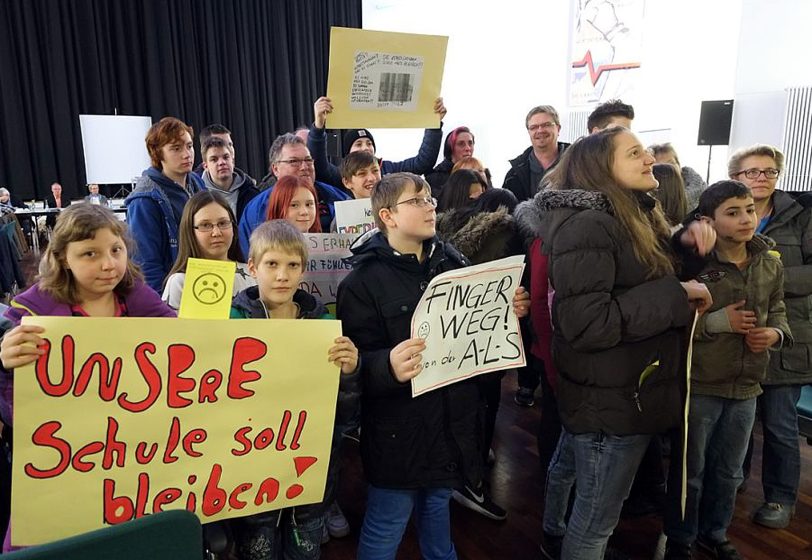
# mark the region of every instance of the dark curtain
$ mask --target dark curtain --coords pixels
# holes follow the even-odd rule
[[[45,198],[53,181],[61,182],[69,199],[84,196],[86,183],[79,114],[149,115],[155,122],[165,116],[175,116],[194,127],[196,135],[206,124],[222,123],[232,131],[238,166],[258,179],[267,172],[267,150],[276,135],[312,121],[313,100],[326,92],[330,26],[361,27],[361,0],[1,0],[0,5],[0,183],[22,199]]]

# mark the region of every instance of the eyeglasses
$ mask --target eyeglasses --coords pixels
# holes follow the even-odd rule
[[[277,160],[277,163],[285,163],[297,168],[298,168],[305,164],[309,166],[314,164],[314,160],[311,156],[306,158],[297,159],[297,158],[285,160]]]
[[[409,204],[416,207],[423,208],[429,206],[436,207],[438,203],[437,199],[432,197],[415,197],[396,203],[395,206],[403,204]]]
[[[779,169],[771,168],[763,169],[751,168],[736,173],[736,175],[744,174],[746,178],[751,179],[756,179],[763,173],[767,179],[774,179],[778,177],[780,173]]]
[[[215,223],[205,222],[198,225],[193,226],[195,230],[205,233],[211,233],[215,227],[220,231],[224,231],[231,230],[233,226],[233,222],[229,220],[222,220]]]
[[[534,132],[540,129],[549,129],[558,126],[553,122],[543,122],[545,123],[534,124],[527,127],[530,132]]]

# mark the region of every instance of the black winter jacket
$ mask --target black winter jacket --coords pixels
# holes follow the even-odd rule
[[[460,219],[461,210],[454,209],[438,214],[436,225],[438,235],[450,243],[475,265],[492,261],[514,255],[520,255],[524,253],[522,240],[517,231],[517,227],[514,219],[504,207],[500,207],[496,212],[481,212],[473,215],[464,222]]]
[[[520,202],[533,198],[539,191],[540,185],[531,185],[531,176],[530,165],[528,158],[534,149],[530,146],[521,154],[510,161],[511,167],[506,176],[502,187],[512,192]],[[545,174],[555,167],[566,149],[569,147],[570,143],[557,142],[559,158],[549,167],[545,170]]]
[[[425,179],[430,185],[433,197],[439,199],[442,190],[449,178],[454,165],[449,158],[445,158],[438,164],[430,172],[425,175]]]
[[[660,433],[680,424],[683,411],[686,369],[687,328],[692,318],[686,293],[674,274],[652,280],[646,278],[647,270],[636,258],[627,232],[613,215],[610,203],[602,193],[573,190],[544,190],[536,196],[542,213],[540,237],[544,239],[543,251],[549,255],[549,274],[555,293],[552,312],[554,329],[553,354],[559,373],[559,408],[562,422],[570,433],[604,433],[614,435]],[[644,195],[639,197],[644,212],[653,208],[653,198]],[[659,368],[647,376],[642,375],[648,366],[659,360]]]
[[[410,337],[412,314],[430,279],[440,273],[466,266],[468,262],[457,250],[435,238],[425,242],[425,262],[419,263],[414,254],[402,255],[394,251],[382,233],[374,231],[361,237],[352,248],[353,256],[348,257],[354,269],[339,285],[337,297],[337,314],[343,323],[345,335],[352,339],[361,352],[362,404],[361,452],[366,478],[374,486],[400,489],[458,487],[465,482],[477,487],[482,477],[480,392],[477,378],[456,383],[412,398],[410,384],[398,382],[390,370],[389,355],[392,348]]]

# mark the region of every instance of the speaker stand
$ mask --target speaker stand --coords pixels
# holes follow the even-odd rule
[[[708,159],[706,175],[706,184],[710,185],[709,177],[711,165],[712,153],[712,149],[713,145],[712,144],[708,146],[709,148]]]

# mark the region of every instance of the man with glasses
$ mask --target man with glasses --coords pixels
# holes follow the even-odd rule
[[[277,179],[289,175],[295,176],[313,186],[318,196],[317,202],[322,231],[329,231],[331,223],[335,216],[334,205],[336,201],[348,200],[352,197],[337,188],[315,180],[315,171],[312,158],[305,142],[293,133],[287,133],[275,138],[269,152],[270,170]],[[239,238],[244,254],[248,253],[250,235],[256,227],[267,220],[268,202],[273,186],[262,192],[247,204],[242,217],[239,221]]]
[[[204,170],[202,177],[205,185],[208,189],[217,191],[225,197],[237,220],[241,218],[246,206],[259,192],[252,179],[243,172],[235,167],[233,148],[221,137],[211,135],[202,144],[201,150]]]
[[[511,167],[506,176],[503,187],[511,191],[520,202],[531,198],[538,192],[540,183],[544,175],[557,164],[561,156],[570,144],[557,141],[561,127],[557,111],[551,105],[542,105],[532,108],[526,118],[526,128],[531,141],[531,146],[518,156],[510,161]]]

